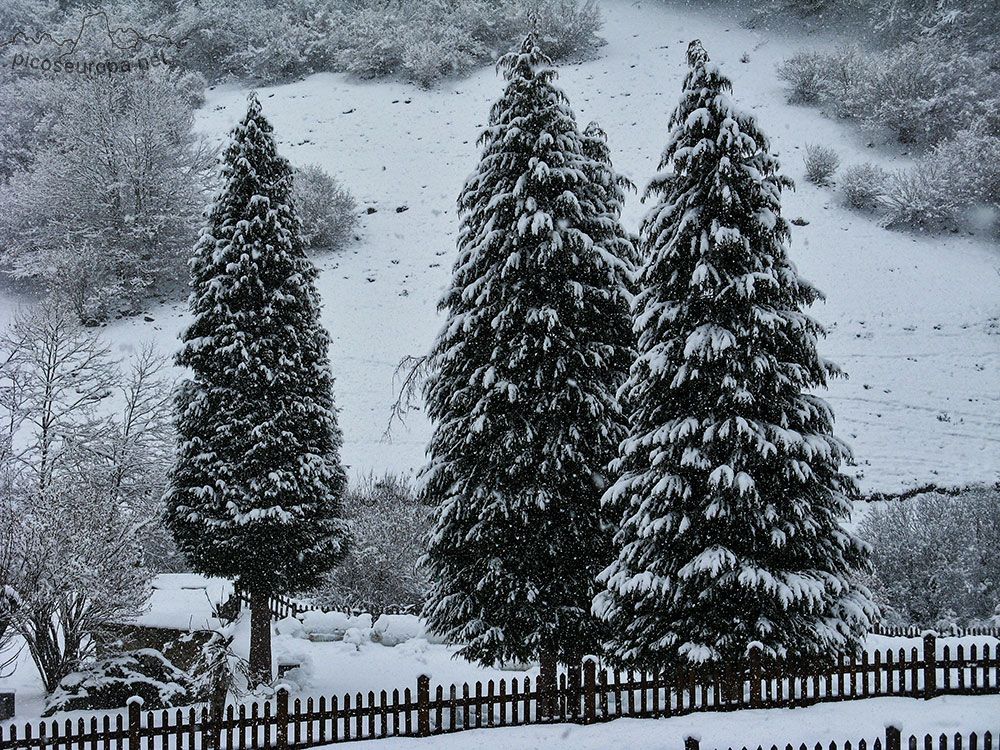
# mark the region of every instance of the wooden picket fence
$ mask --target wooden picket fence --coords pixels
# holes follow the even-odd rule
[[[1000,731],[995,735],[990,731],[979,733],[973,732],[965,735],[958,733],[951,735],[941,734],[937,736],[927,734],[920,736],[911,734],[905,739],[900,728],[890,725],[885,728],[884,740],[880,737],[875,738],[872,742],[862,739],[854,743],[845,740],[839,747],[836,741],[828,744],[818,743],[810,745],[803,743],[797,746],[790,744],[782,746],[774,744],[769,747],[765,745],[745,746],[741,750],[935,750],[935,743],[938,750],[994,750],[994,737],[1000,738]],[[684,750],[700,750],[700,743],[697,738],[685,737]]]
[[[1000,692],[1000,653],[989,646],[944,646],[939,657],[936,636],[927,633],[920,648],[877,651],[858,659],[843,656],[820,668],[806,668],[780,660],[763,659],[754,651],[744,666],[685,668],[660,674],[599,670],[593,660],[559,675],[557,685],[547,686],[527,678],[433,687],[426,675],[417,679],[416,689],[290,700],[287,692],[280,689],[274,699],[228,707],[224,716],[213,719],[204,707],[144,712],[136,700],[122,713],[84,719],[49,720],[0,731],[0,750],[73,750],[212,750],[304,748],[349,740],[401,736],[428,736],[477,728],[556,722],[590,723],[624,717],[668,717],[704,711],[786,707],[881,696],[929,698],[944,694],[968,695]]]
[[[289,617],[295,617],[307,611],[329,611],[327,608],[305,601],[282,595],[272,595],[269,599],[269,609],[273,619],[280,620]],[[246,592],[238,589],[233,592],[233,597],[237,598],[242,606],[250,606],[250,595]]]

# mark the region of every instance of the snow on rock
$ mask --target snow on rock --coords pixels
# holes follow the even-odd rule
[[[326,641],[340,640],[344,639],[347,632],[353,630],[368,637],[372,628],[372,618],[370,614],[363,614],[355,616],[333,611],[325,612],[315,610],[305,612],[298,615],[304,635],[311,640]]]
[[[289,616],[276,622],[274,628],[276,635],[286,635],[295,638],[302,638],[306,637],[302,622],[299,618]]]
[[[406,641],[423,636],[425,628],[423,622],[415,615],[393,615],[383,614],[376,620],[372,629],[372,640],[385,646],[396,646]]]

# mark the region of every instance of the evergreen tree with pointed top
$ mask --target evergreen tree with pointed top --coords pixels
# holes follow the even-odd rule
[[[434,428],[421,498],[438,509],[425,563],[434,581],[424,611],[431,627],[462,647],[461,655],[485,664],[540,659],[549,678],[557,661],[573,664],[599,645],[598,623],[589,611],[597,574],[610,554],[610,528],[601,518],[599,499],[608,481],[606,470],[626,429],[615,395],[630,361],[627,296],[620,283],[625,266],[613,227],[596,239],[587,233],[598,221],[589,177],[597,168],[584,154],[582,139],[565,96],[553,83],[556,73],[529,36],[520,52],[504,56],[499,64],[508,82],[481,137],[482,159],[458,198],[461,224],[452,281],[439,304],[448,317],[431,353],[425,400]]]
[[[627,177],[614,169],[606,133],[597,121],[591,121],[582,132],[583,154],[592,163],[592,173],[587,177],[594,194],[593,225],[588,228],[588,233],[594,240],[614,249],[615,253],[626,262],[628,274],[621,281],[630,293],[635,291],[634,277],[641,265],[639,252],[633,237],[623,227],[620,220],[627,193],[635,191],[635,186]]]
[[[634,308],[639,353],[622,392],[630,406],[631,428],[615,467],[620,474],[604,501],[624,511],[616,541],[619,557],[599,576],[607,588],[595,600],[595,611],[612,625],[611,653],[621,664],[659,668],[680,663],[730,662],[744,658],[753,643],[765,654],[807,659],[858,647],[877,610],[854,574],[867,566],[867,546],[840,525],[849,515],[853,482],[839,470],[850,457],[849,448],[833,435],[833,414],[826,403],[811,392],[840,371],[815,351],[824,329],[802,311],[822,295],[798,275],[788,256],[789,226],[781,214],[781,189],[790,187],[755,120],[732,102],[730,81],[710,61],[699,43],[692,43],[681,100],[670,120],[671,130],[660,168],[647,193],[657,199],[643,222],[641,237],[646,259]]]
[[[195,319],[184,333],[177,363],[191,371],[176,395],[178,450],[166,498],[168,523],[183,554],[194,569],[206,575],[230,578],[251,597],[251,666],[255,682],[269,681],[271,668],[268,597],[309,587],[345,553],[346,525],[338,516],[346,477],[338,457],[342,438],[336,420],[328,355],[328,335],[319,322],[320,300],[315,286],[316,270],[306,257],[290,195],[293,170],[277,152],[275,140],[255,94],[250,95],[248,113],[234,129],[223,157],[223,186],[193,253],[190,306]]]

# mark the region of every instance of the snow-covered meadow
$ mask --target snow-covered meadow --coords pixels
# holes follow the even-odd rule
[[[697,37],[734,82],[736,100],[754,111],[798,189],[783,196],[785,216],[809,223],[793,227],[792,256],[802,274],[826,293],[827,301],[812,312],[831,331],[820,352],[846,369],[850,379],[834,381],[828,395],[837,415],[838,431],[854,448],[861,487],[891,492],[927,482],[945,485],[996,481],[1000,473],[1000,396],[995,373],[1000,362],[1000,252],[990,240],[958,234],[920,235],[882,229],[868,216],[848,210],[836,190],[814,186],[803,179],[805,145],[820,141],[834,145],[843,167],[869,160],[892,170],[910,162],[903,148],[810,108],[787,104],[784,84],[775,76],[775,65],[805,45],[834,45],[835,41],[744,28],[721,8],[620,0],[603,0],[606,44],[594,60],[560,67],[560,82],[583,124],[596,118],[607,132],[615,165],[642,189],[655,171],[683,75],[686,44]],[[421,466],[430,426],[418,410],[384,439],[392,403],[399,389],[393,374],[402,356],[426,353],[441,322],[435,308],[451,270],[457,228],[455,197],[478,157],[477,138],[503,82],[490,67],[429,90],[393,81],[357,82],[339,74],[317,74],[292,83],[259,89],[265,115],[271,119],[285,155],[296,165],[318,163],[351,190],[360,201],[361,239],[340,253],[318,257],[324,323],[331,332],[335,390],[345,442],[342,457],[353,473],[412,472]],[[179,348],[177,337],[188,318],[184,303],[150,308],[151,322],[140,316],[111,323],[105,333],[123,356],[148,339],[167,355]],[[198,117],[198,128],[220,142],[245,109],[246,86],[213,87]],[[635,231],[645,208],[634,195],[623,213],[626,227]]]

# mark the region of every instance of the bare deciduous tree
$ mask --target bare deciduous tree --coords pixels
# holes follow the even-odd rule
[[[11,627],[25,642],[49,693],[93,651],[94,639],[109,623],[126,621],[139,612],[147,599],[149,572],[143,563],[142,534],[156,524],[170,437],[166,414],[169,404],[168,390],[160,380],[161,362],[149,348],[140,350],[130,369],[120,368],[96,333],[79,327],[71,310],[50,302],[31,314],[20,315],[0,340],[0,450],[5,451],[0,516],[1,577],[5,583],[3,603]]]

